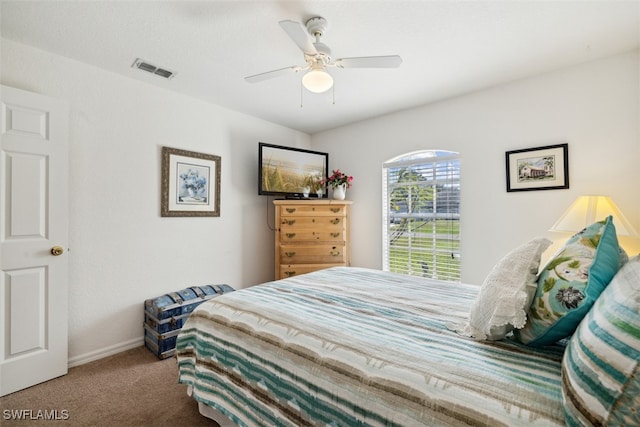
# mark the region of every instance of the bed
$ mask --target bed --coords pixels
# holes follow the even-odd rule
[[[263,284],[223,295],[199,306],[184,326],[177,343],[179,381],[189,385],[193,396],[203,408],[212,408],[239,426],[383,425],[388,426],[515,426],[565,426],[561,390],[561,365],[565,344],[534,348],[512,340],[482,341],[460,335],[451,326],[464,321],[479,292],[480,286],[444,282],[355,267],[337,267]]]
[[[597,221],[569,238],[541,269],[540,259],[552,241],[540,236],[510,251],[493,267],[481,286],[444,282],[356,267],[337,267],[254,286],[217,297],[197,307],[184,326],[177,340],[179,381],[186,384],[204,414],[226,424],[244,426],[573,426],[640,426],[640,254],[630,258],[619,245],[612,217]]]

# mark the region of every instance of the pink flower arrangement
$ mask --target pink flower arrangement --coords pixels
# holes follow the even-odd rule
[[[353,176],[349,176],[345,174],[339,170],[332,170],[332,175],[327,178],[322,180],[322,184],[329,184],[333,189],[341,185],[346,184],[346,188],[350,188],[353,180]]]

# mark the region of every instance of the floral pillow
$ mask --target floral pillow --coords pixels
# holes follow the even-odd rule
[[[598,297],[609,283],[620,267],[620,250],[611,216],[603,221],[596,222],[570,238],[563,247],[547,264],[539,274],[536,294],[529,309],[527,323],[524,328],[513,332],[517,340],[532,346],[549,345],[572,334]]]

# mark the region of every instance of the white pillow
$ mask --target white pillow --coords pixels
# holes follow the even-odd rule
[[[493,268],[485,280],[475,301],[471,306],[468,323],[455,328],[458,333],[481,340],[500,340],[515,328],[519,329],[524,327],[526,320],[526,312],[535,294],[537,287],[537,275],[542,253],[553,243],[545,238],[539,237],[513,250],[501,259]]]

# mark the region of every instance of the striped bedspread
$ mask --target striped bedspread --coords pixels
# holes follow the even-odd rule
[[[338,267],[256,286],[220,296],[200,305],[192,314],[179,335],[177,349],[180,382],[193,385],[194,398],[219,410],[240,426],[458,426],[544,426],[565,425],[561,402],[560,364],[564,348],[560,346],[533,349],[511,341],[481,342],[458,335],[445,326],[464,320],[480,287],[470,285],[447,283],[354,267]]]

